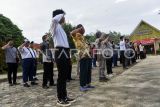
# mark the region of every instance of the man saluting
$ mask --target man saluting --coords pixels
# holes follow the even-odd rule
[[[55,59],[57,66],[58,71],[57,88],[57,95],[58,99],[57,104],[61,106],[69,106],[72,104],[70,103],[76,101],[67,97],[66,82],[67,78],[67,74],[69,71],[69,53],[69,45],[68,41],[67,36],[62,26],[65,22],[65,16],[64,18],[65,12],[63,10],[59,9],[58,9],[54,11],[53,12],[53,17],[51,26],[50,31],[52,35],[53,40],[55,48],[56,48],[55,55]]]

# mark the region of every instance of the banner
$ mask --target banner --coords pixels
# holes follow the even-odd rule
[[[138,40],[133,42],[138,44],[142,43],[140,44],[145,45],[153,44],[155,41],[155,39],[144,39],[142,40]]]

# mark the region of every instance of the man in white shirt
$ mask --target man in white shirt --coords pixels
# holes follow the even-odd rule
[[[120,58],[122,62],[124,70],[125,69],[127,69],[125,62],[126,62],[125,54],[126,48],[124,36],[121,36],[120,39],[120,45],[119,43],[120,47]]]
[[[34,54],[33,53],[34,65],[34,69],[33,78],[35,81],[38,80],[37,75],[36,77],[37,73],[37,52],[34,48],[34,42],[33,40],[30,44],[30,48],[31,48]]]
[[[34,69],[34,53],[32,49],[30,47],[29,49],[30,42],[27,40],[25,40],[25,41],[22,45],[18,47],[19,52],[20,51],[22,59],[23,76],[23,79],[24,87],[30,87],[29,83],[28,85],[28,80],[31,81],[31,85],[36,85],[38,84],[34,81],[33,77]]]
[[[53,60],[54,57],[50,49],[48,48],[50,48],[48,38],[47,34],[46,36],[45,34],[42,38],[43,42],[41,44],[41,50],[43,57],[43,68],[44,72],[43,73],[43,77],[42,88],[47,89],[49,88],[48,85],[49,82],[49,86],[55,86],[53,76],[54,75],[53,72],[54,63],[53,62],[54,58]]]
[[[71,99],[67,97],[66,82],[67,78],[67,74],[69,71],[69,53],[69,45],[68,41],[67,36],[62,26],[65,22],[65,16],[64,18],[65,13],[62,9],[58,9],[54,11],[53,12],[53,17],[50,31],[52,35],[53,40],[55,48],[58,49],[55,52],[55,59],[57,66],[58,71],[57,88],[57,95],[58,99],[57,104],[61,106],[69,106],[72,104],[70,103],[76,100],[72,99]]]
[[[139,46],[140,54],[140,59],[144,59],[144,46],[142,46],[141,42]]]

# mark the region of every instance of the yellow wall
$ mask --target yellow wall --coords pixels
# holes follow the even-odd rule
[[[157,51],[160,47],[159,48],[160,40],[157,40],[155,43],[155,48]]]
[[[160,32],[155,29],[151,26],[150,26],[147,24],[143,22],[136,28],[136,29],[130,37],[130,40],[133,41],[146,39],[153,38],[160,38]]]

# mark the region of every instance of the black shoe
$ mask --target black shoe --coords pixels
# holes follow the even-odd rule
[[[64,100],[58,100],[57,103],[57,105],[64,107],[70,106],[71,105],[68,101]]]
[[[51,84],[48,86],[57,86],[57,84]]]
[[[46,89],[50,88],[46,85],[41,87],[44,89]]]
[[[31,82],[31,85],[37,85],[39,84],[35,82]]]
[[[129,67],[125,67],[123,68],[124,70],[129,69]]]
[[[11,83],[9,83],[9,86],[13,86],[13,84]]]
[[[69,80],[73,81],[71,80],[76,80],[72,78]]]
[[[105,82],[109,81],[109,79],[105,77],[100,77],[99,80],[99,82]]]
[[[16,82],[14,83],[12,84],[14,85],[19,85],[21,84]]]
[[[76,100],[68,97],[66,97],[66,101],[73,103],[77,101]]]
[[[34,78],[34,81],[38,81],[39,79],[38,78]]]
[[[26,87],[30,87],[31,86],[27,83],[23,83],[25,84],[22,86]]]
[[[67,78],[66,82],[70,82],[69,78],[68,80]]]

